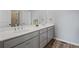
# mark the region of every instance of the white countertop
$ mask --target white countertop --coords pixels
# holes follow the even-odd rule
[[[8,40],[9,39],[20,36],[26,34],[39,30],[45,28],[55,25],[53,24],[48,24],[44,25],[41,25],[37,27],[33,26],[23,26],[23,31],[21,28],[19,31],[19,29],[15,31],[16,30],[13,30],[9,29],[8,31],[4,31],[0,32],[0,41]]]

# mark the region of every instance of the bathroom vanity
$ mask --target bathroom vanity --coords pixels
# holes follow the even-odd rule
[[[31,26],[25,27],[27,26],[23,27],[25,29],[21,30],[12,32],[13,31],[9,32],[6,32],[0,33],[0,48],[43,48],[46,44],[47,46],[47,44],[50,40],[54,38],[53,30],[54,28],[54,24],[48,24],[44,25],[41,25],[37,27],[33,26]]]

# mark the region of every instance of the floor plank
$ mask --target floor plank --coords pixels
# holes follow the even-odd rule
[[[73,44],[68,44],[68,43],[57,40],[51,40],[47,46],[44,48],[79,48],[79,46],[71,45]]]

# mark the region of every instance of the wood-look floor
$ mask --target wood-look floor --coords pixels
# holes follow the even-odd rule
[[[63,42],[56,40],[51,40],[47,46],[44,48],[79,48],[79,46],[74,46],[76,45],[69,44],[65,42]]]

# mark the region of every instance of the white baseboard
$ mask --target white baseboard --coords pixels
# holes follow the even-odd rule
[[[72,42],[67,41],[56,37],[54,39],[64,42],[77,46],[79,46],[79,44]]]

